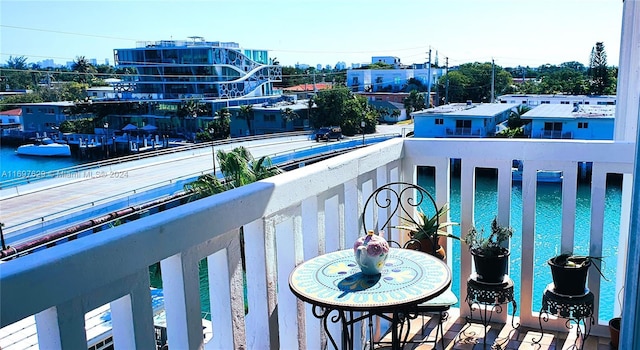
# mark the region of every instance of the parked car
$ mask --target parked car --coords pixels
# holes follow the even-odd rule
[[[340,127],[321,127],[315,132],[314,137],[317,143],[321,140],[328,141],[332,139],[334,139],[337,141],[343,138],[342,132]]]

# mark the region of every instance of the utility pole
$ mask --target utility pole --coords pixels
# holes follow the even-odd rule
[[[445,104],[448,104],[449,102],[449,95],[448,97],[449,90],[449,86],[448,67],[448,57],[445,57],[445,72],[446,76],[445,89]]]
[[[495,80],[495,69],[494,60],[492,57],[492,67],[491,86],[491,98],[490,103],[492,103],[494,102],[494,98]]]
[[[316,81],[316,74],[314,69],[313,74],[313,86],[314,94],[317,94]]]
[[[428,82],[427,80],[428,87],[427,106],[427,108],[430,108],[431,104],[431,46],[429,46],[428,59]]]

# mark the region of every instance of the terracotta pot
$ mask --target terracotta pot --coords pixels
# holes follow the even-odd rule
[[[508,274],[508,260],[510,253],[506,248],[503,254],[496,256],[486,256],[476,250],[471,249],[470,252],[472,254],[478,281],[486,283],[502,283],[504,280],[504,276]]]
[[[619,340],[619,336],[621,323],[621,318],[619,317],[615,317],[617,318],[612,318],[609,322],[609,326],[611,343],[611,347],[615,349],[618,349]]]
[[[434,249],[432,240],[428,239],[420,239],[417,244],[415,241],[407,243],[406,248],[415,250],[419,250],[426,253],[437,257],[442,260],[446,260],[446,253],[443,247],[437,244],[435,251]]]
[[[580,267],[573,267],[556,264],[552,259],[548,259],[548,263],[551,268],[553,282],[554,284],[554,291],[559,294],[574,296],[585,294],[588,269],[591,265],[590,261]]]

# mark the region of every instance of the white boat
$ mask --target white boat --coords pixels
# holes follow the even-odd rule
[[[18,155],[38,156],[59,157],[64,157],[71,156],[70,146],[66,144],[55,143],[52,139],[47,137],[41,138],[36,138],[34,143],[30,144],[26,144],[18,147],[16,151]]]
[[[563,179],[562,171],[555,171],[537,170],[537,182],[554,183],[561,183]],[[515,168],[512,171],[512,178],[513,182],[522,182],[522,170]]]

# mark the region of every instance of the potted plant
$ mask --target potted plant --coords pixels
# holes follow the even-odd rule
[[[606,278],[598,267],[592,263],[592,259],[602,261],[602,257],[596,257],[580,255],[575,255],[571,253],[564,253],[553,257],[548,260],[548,264],[551,269],[554,286],[554,291],[558,294],[573,296],[584,295],[586,292],[586,283],[588,270],[592,265],[596,267],[601,276],[606,280]]]
[[[460,238],[450,233],[446,230],[447,227],[459,224],[454,222],[440,222],[440,218],[447,213],[449,209],[446,203],[432,216],[428,217],[418,206],[417,211],[416,219],[408,218],[403,218],[404,225],[391,226],[392,228],[403,229],[409,231],[409,240],[405,246],[408,249],[420,250],[424,252],[435,256],[443,260],[447,257],[445,251],[439,244],[439,237],[446,237],[458,239]]]
[[[491,233],[486,235],[483,228],[480,232],[473,226],[463,240],[468,245],[470,253],[473,257],[477,280],[484,283],[500,283],[504,281],[504,276],[508,274],[508,258],[510,254],[510,250],[504,245],[513,235],[513,228],[499,225],[495,216],[491,224]]]

